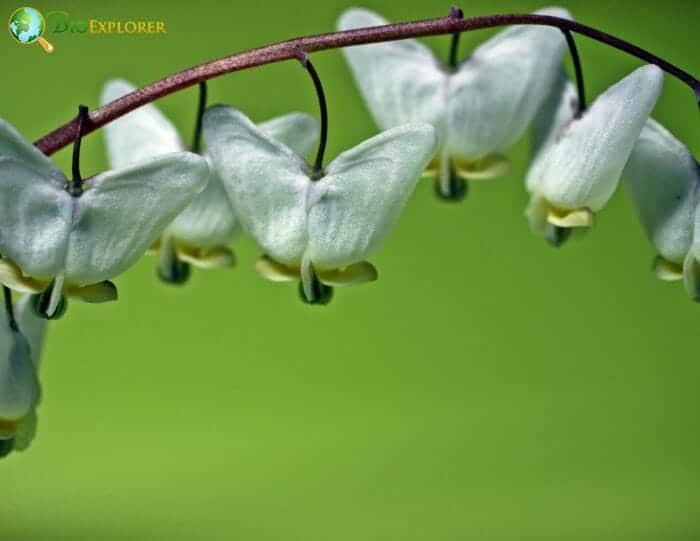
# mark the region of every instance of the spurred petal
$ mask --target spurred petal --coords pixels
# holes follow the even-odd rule
[[[692,241],[694,216],[697,202],[697,191],[700,186],[700,171],[697,163],[687,148],[662,126],[650,118],[641,133],[623,173],[626,189],[638,213],[640,220],[657,251],[665,259],[674,263],[682,263],[690,247]]]
[[[134,264],[145,252],[163,230],[205,186],[209,175],[208,165],[202,157],[188,153],[179,153],[162,156],[126,169],[103,173],[87,180],[85,192],[75,201],[74,221],[65,265],[67,282],[79,285],[97,283],[116,276]]]
[[[20,266],[25,274],[38,278],[50,279],[60,270],[66,253],[72,206],[72,198],[64,189],[65,178],[52,162],[8,124],[0,119],[0,254]]]
[[[383,130],[411,122],[427,122],[437,126],[443,126],[446,108],[445,97],[447,74],[442,64],[428,48],[413,39],[348,47],[342,50],[360,90],[376,122]],[[338,22],[338,30],[344,30],[388,24],[386,20],[369,10],[352,8],[344,12]]]
[[[662,71],[655,66],[649,65],[638,69],[603,93],[582,117],[569,123],[554,143],[549,145],[539,161],[530,182],[553,206],[564,209],[573,209],[585,207],[595,212],[602,208],[614,192],[625,164],[660,93],[663,80]]]
[[[311,181],[308,176],[308,164],[289,148],[266,134],[242,113],[230,107],[215,106],[205,111],[203,134],[213,166],[220,177],[236,213],[243,227],[268,255],[277,261],[289,265],[299,265],[307,242],[306,221],[306,197]]]
[[[514,26],[500,33],[476,49],[459,67],[457,71],[450,79],[447,99],[448,145],[452,152],[465,159],[476,160],[491,154],[505,151],[524,133],[557,77],[565,49],[565,39],[558,29],[542,26]],[[552,8],[539,11],[534,13],[565,18],[572,18],[565,9]],[[389,79],[393,79],[393,75],[384,74]]]
[[[184,150],[184,145],[177,131],[170,121],[153,104],[147,104],[108,124],[104,127],[106,144],[110,162],[112,168],[123,168],[154,157]],[[106,104],[136,90],[135,86],[122,79],[114,79],[105,84],[101,97],[101,104]]]
[[[435,130],[428,124],[408,124],[384,132],[343,153],[326,168],[326,176],[313,184],[307,205],[310,209],[308,226],[309,236],[308,256],[318,269],[339,268],[364,260],[376,250],[392,228],[413,190],[424,169],[436,151],[437,141]]]

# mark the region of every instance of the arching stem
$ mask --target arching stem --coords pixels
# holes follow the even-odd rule
[[[199,96],[197,114],[191,149],[192,153],[201,154],[202,123],[203,117],[207,102],[207,82],[202,80],[199,84]]]
[[[566,39],[572,61],[574,67],[577,87],[578,99],[577,117],[579,117],[583,114],[587,107],[585,92],[585,88],[583,72],[579,54],[573,35],[568,29],[563,29],[562,31]]]
[[[299,57],[299,51],[312,52],[339,48],[348,46],[454,33],[508,25],[536,25],[553,27],[583,35],[655,65],[684,83],[694,91],[696,99],[700,105],[700,81],[686,71],[636,45],[596,29],[569,19],[537,14],[501,14],[458,19],[450,16],[438,18],[301,37],[234,54],[169,76],[128,94],[93,111],[89,117],[90,122],[85,128],[83,136],[147,103],[198,83],[224,74]],[[78,121],[74,119],[36,141],[35,145],[49,156],[74,141],[78,128]]]
[[[319,75],[305,52],[301,52],[298,56],[299,60],[302,65],[308,72],[313,82],[317,95],[320,111],[321,127],[319,144],[314,162],[312,179],[317,180],[323,176],[323,164],[325,151],[327,142],[328,126],[328,119],[327,106],[325,94]]]
[[[68,192],[75,197],[81,196],[83,190],[83,182],[80,170],[80,158],[82,138],[86,127],[89,121],[88,114],[88,107],[83,105],[79,105],[79,110],[77,119],[78,125],[73,148],[72,163],[72,178],[69,182],[67,188]]]

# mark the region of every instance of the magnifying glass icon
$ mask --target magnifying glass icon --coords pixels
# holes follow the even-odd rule
[[[13,38],[18,42],[22,44],[29,44],[38,43],[46,53],[51,53],[54,49],[53,45],[47,40],[43,36],[46,26],[45,20],[42,14],[36,9],[29,7],[22,7],[15,10],[10,17],[8,25],[9,31]]]

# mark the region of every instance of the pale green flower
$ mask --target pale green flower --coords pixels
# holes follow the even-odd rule
[[[658,254],[654,264],[654,270],[661,279],[671,281],[684,279],[688,293],[694,300],[700,300],[700,224],[698,220],[698,211],[700,183],[700,169],[697,162],[688,149],[667,130],[653,119],[649,119],[641,133],[623,173],[626,188],[646,232]]]
[[[202,268],[212,268],[232,266],[235,262],[234,254],[228,246],[240,233],[241,229],[219,178],[212,172],[206,188],[166,229],[154,248],[160,252],[159,272],[165,280],[177,282],[185,281],[186,274],[179,275],[184,267],[178,265],[178,260]],[[117,168],[167,153],[185,151],[185,146],[174,125],[153,105],[147,104],[105,126],[105,137],[111,166]],[[291,113],[260,124],[259,128],[271,137],[283,142],[302,155],[307,155],[318,141],[318,129],[315,119],[309,115],[300,113]],[[120,78],[107,82],[103,90],[101,101],[107,103],[135,90],[134,86]],[[208,160],[205,148],[204,157]]]
[[[660,94],[663,81],[663,72],[655,66],[647,65],[636,70],[600,95],[580,118],[576,117],[577,105],[575,91],[572,84],[562,75],[558,80],[533,125],[533,159],[527,175],[526,185],[531,197],[527,214],[532,230],[557,243],[568,229],[589,227],[593,225],[595,213],[603,208],[614,192],[629,156]]]
[[[36,407],[40,399],[40,389],[37,376],[47,321],[34,315],[29,306],[30,296],[26,294],[16,305],[15,310],[19,329],[11,328],[5,309],[0,309],[0,457],[5,456],[10,452],[24,450],[30,445],[36,430]]]
[[[342,49],[362,94],[376,122],[383,130],[411,122],[429,122],[436,128],[440,142],[435,160],[429,165],[428,172],[437,175],[439,191],[444,197],[457,196],[454,176],[465,179],[485,179],[505,174],[510,163],[503,154],[521,137],[531,122],[557,76],[565,49],[565,40],[560,30],[541,26],[515,26],[505,30],[475,49],[469,57],[453,69],[440,60],[424,45],[412,39],[348,47]],[[338,30],[344,30],[388,24],[386,20],[370,10],[352,8],[343,13],[338,22]],[[548,8],[535,13],[570,18],[570,14],[562,8]]]
[[[63,293],[92,303],[116,299],[116,288],[108,280],[123,272],[136,262],[162,231],[206,185],[209,169],[206,161],[197,155],[186,153],[171,154],[148,160],[124,169],[101,173],[85,180],[82,195],[74,196],[67,191],[68,180],[49,158],[42,153],[5,121],[0,120],[0,252],[0,282],[15,290],[25,293],[45,293],[40,297],[41,311],[50,317],[60,308]]]
[[[321,179],[312,180],[312,168],[302,156],[265,133],[240,112],[232,108],[217,105],[204,114],[204,135],[213,165],[220,177],[244,229],[260,246],[266,255],[257,266],[263,276],[274,281],[301,280],[306,300],[316,302],[319,283],[328,286],[347,285],[376,279],[376,270],[364,259],[375,251],[388,234],[406,203],[423,169],[437,146],[435,131],[429,124],[410,124],[384,132],[341,154],[324,169]]]

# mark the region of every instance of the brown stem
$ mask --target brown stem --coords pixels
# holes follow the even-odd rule
[[[535,25],[550,26],[580,34],[604,43],[657,66],[686,84],[694,91],[700,106],[700,81],[687,72],[641,48],[604,32],[571,20],[551,16],[531,14],[504,14],[461,19],[449,16],[445,17],[316,35],[293,39],[235,54],[179,72],[130,93],[91,112],[84,134],[88,134],[121,116],[145,104],[177,91],[221,75],[271,63],[298,58],[300,51],[308,53],[354,45],[446,34],[507,25]],[[46,154],[50,155],[71,143],[76,137],[78,123],[75,118],[36,141],[35,145]]]

